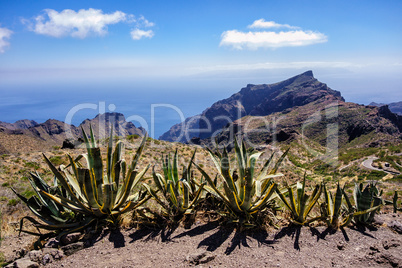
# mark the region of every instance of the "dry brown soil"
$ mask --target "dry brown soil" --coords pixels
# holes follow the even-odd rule
[[[59,261],[48,264],[46,267],[186,267],[198,265],[200,267],[402,267],[402,236],[386,226],[388,222],[395,221],[402,222],[402,215],[398,214],[382,214],[377,217],[377,228],[348,228],[334,232],[330,232],[324,227],[311,228],[307,227],[298,228],[286,227],[282,229],[269,232],[240,233],[228,227],[221,227],[215,223],[197,223],[190,229],[178,228],[172,231],[164,230],[136,229],[126,230],[98,236],[84,249]]]

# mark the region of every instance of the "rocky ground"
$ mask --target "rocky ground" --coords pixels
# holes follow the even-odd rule
[[[49,247],[39,251],[24,251],[18,250],[18,239],[3,241],[1,248],[7,254],[19,254],[25,256],[11,264],[10,267],[36,267],[40,266],[53,267],[187,267],[191,266],[208,267],[402,267],[402,215],[389,213],[376,216],[375,228],[348,228],[334,232],[328,230],[324,227],[306,227],[298,228],[286,227],[282,229],[265,232],[246,232],[240,233],[233,229],[226,227],[221,227],[216,223],[197,223],[190,229],[178,228],[174,230],[168,230],[132,229],[101,234],[89,240],[76,242],[79,236],[71,236],[64,246],[56,243],[50,243]],[[24,236],[26,240],[30,236]]]

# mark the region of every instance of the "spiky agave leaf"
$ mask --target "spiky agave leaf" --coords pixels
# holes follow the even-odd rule
[[[290,200],[287,200],[283,193],[276,189],[277,194],[285,205],[285,206],[291,213],[291,218],[292,222],[298,225],[307,225],[313,221],[318,219],[322,217],[316,217],[308,219],[309,214],[321,195],[322,188],[321,184],[315,186],[313,191],[311,195],[307,195],[305,188],[305,182],[306,178],[304,175],[303,183],[297,182],[296,189],[296,196],[293,191],[293,187],[287,185],[288,199]]]
[[[152,175],[156,190],[152,189],[151,186],[144,184],[150,195],[154,198],[157,203],[161,205],[166,215],[172,220],[179,219],[185,214],[192,213],[195,206],[199,199],[204,188],[205,183],[200,183],[194,180],[191,173],[192,162],[194,159],[196,151],[195,150],[188,165],[183,168],[181,176],[179,176],[178,157],[178,151],[176,149],[172,160],[170,155],[162,156],[162,167],[163,175],[156,172],[154,166]]]
[[[121,214],[136,208],[150,198],[146,195],[136,195],[141,199],[135,199],[131,193],[135,186],[142,180],[144,175],[148,169],[149,165],[140,172],[136,170],[137,163],[140,155],[144,148],[147,136],[144,137],[131,164],[128,168],[122,156],[122,143],[118,141],[113,152],[113,131],[111,131],[108,145],[106,161],[106,168],[105,172],[100,150],[96,145],[95,139],[91,127],[91,135],[89,140],[84,130],[83,132],[87,147],[87,153],[75,159],[68,155],[70,163],[69,168],[62,166],[60,171],[52,164],[48,158],[44,155],[46,162],[60,183],[60,187],[66,191],[67,195],[62,197],[60,194],[51,194],[43,189],[39,189],[39,193],[58,205],[86,216],[86,218],[109,221],[117,223]],[[78,161],[85,158],[86,166],[81,165]]]
[[[354,215],[354,219],[356,223],[364,224],[368,224],[373,221],[375,213],[378,211],[385,202],[381,197],[382,191],[378,191],[377,186],[376,188],[376,183],[370,182],[364,188],[362,183],[356,185],[353,194],[356,206],[356,215]]]
[[[271,180],[282,175],[272,171],[268,173],[269,166],[273,158],[273,154],[266,162],[261,170],[256,177],[255,167],[261,153],[252,151],[247,149],[244,141],[240,142],[235,138],[234,145],[237,169],[232,170],[227,151],[225,147],[221,153],[217,149],[215,153],[208,149],[209,154],[214,163],[223,187],[222,191],[217,184],[217,178],[213,179],[198,165],[195,162],[194,164],[210,185],[205,187],[206,191],[218,198],[223,202],[234,217],[233,220],[242,224],[249,224],[249,220],[251,219],[251,215],[263,210],[272,199],[274,195],[276,187],[276,183]],[[282,161],[286,154],[286,151],[282,156],[279,161]]]

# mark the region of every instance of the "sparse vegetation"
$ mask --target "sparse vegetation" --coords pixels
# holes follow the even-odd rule
[[[193,146],[178,144],[173,144],[176,148],[173,158],[166,157],[172,150],[172,144],[162,141],[143,139],[141,146],[138,137],[119,139],[113,151],[110,145],[115,139],[107,139],[109,146],[105,151],[95,147],[94,139],[90,138],[86,140],[87,148],[85,157],[82,149],[77,149],[78,156],[63,156],[53,151],[45,153],[50,156],[46,161],[48,168],[39,160],[39,153],[31,152],[29,157],[22,154],[18,156],[7,156],[6,161],[0,168],[0,174],[6,178],[0,190],[4,192],[11,186],[15,187],[20,194],[21,200],[40,200],[39,196],[47,202],[53,202],[61,212],[60,218],[71,226],[66,225],[52,234],[60,235],[69,232],[72,226],[121,226],[124,213],[132,210],[135,217],[123,219],[138,227],[151,222],[158,222],[158,227],[169,227],[174,223],[188,223],[185,218],[216,220],[222,224],[233,223],[241,230],[247,227],[264,227],[279,223],[279,227],[289,222],[300,225],[327,225],[334,229],[352,224],[371,224],[370,220],[364,221],[363,214],[372,216],[379,208],[373,200],[371,207],[365,210],[351,199],[347,201],[347,195],[352,196],[354,185],[369,180],[384,181],[385,195],[399,212],[401,207],[400,192],[394,197],[393,185],[400,180],[401,175],[392,177],[381,171],[363,170],[358,165],[359,150],[348,150],[345,159],[349,158],[350,167],[342,171],[308,153],[299,144],[294,146],[281,158],[275,156],[271,158],[272,151],[267,149],[258,153],[254,152],[243,143],[237,143],[231,153],[226,150],[218,152],[201,149],[195,155]],[[29,180],[26,174],[35,170],[42,175],[42,180],[48,182],[57,176],[58,193],[45,193],[46,190],[36,191],[29,187]],[[123,142],[127,147],[126,156],[133,155],[137,165],[155,165],[153,170],[130,171],[137,174],[131,186],[125,183],[131,166],[125,163],[122,150]],[[16,212],[23,206],[23,202],[9,195],[0,198],[0,205]],[[116,210],[118,188],[127,190],[128,199]],[[85,189],[79,186],[78,177],[85,178],[78,170],[89,174],[91,184]],[[375,151],[384,159],[392,153],[386,148],[375,148],[369,155]],[[39,216],[35,215],[32,222],[34,227],[45,227]],[[92,186],[92,196],[99,196],[91,201],[83,194]],[[306,172],[305,180],[296,184],[293,178]],[[32,232],[32,226],[24,223],[23,231]],[[152,191],[143,189],[141,181],[146,183]],[[337,183],[338,176],[342,176],[342,189]],[[109,201],[110,209],[105,209],[105,199]],[[288,184],[282,182],[281,177],[287,178]],[[95,185],[104,185],[94,187],[92,182],[98,180]],[[232,192],[229,183],[235,187]],[[340,191],[343,197],[339,203]],[[280,162],[282,174],[278,170]],[[69,193],[63,197],[62,191]],[[117,182],[116,172],[120,174]],[[312,190],[306,185],[313,185]]]

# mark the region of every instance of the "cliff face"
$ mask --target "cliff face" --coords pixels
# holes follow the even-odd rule
[[[195,137],[199,137],[203,139],[216,135],[222,128],[236,120],[247,115],[256,116],[264,116],[283,111],[287,109],[305,105],[312,102],[330,99],[334,101],[345,101],[339,92],[331,89],[325,84],[320,82],[314,78],[312,71],[311,70],[281,82],[273,84],[254,85],[250,84],[243,88],[237,93],[226,99],[217,102],[207,109],[200,115],[193,117],[187,118],[184,123],[174,125],[170,130],[162,135],[160,139],[168,141],[173,141],[186,142]]]

